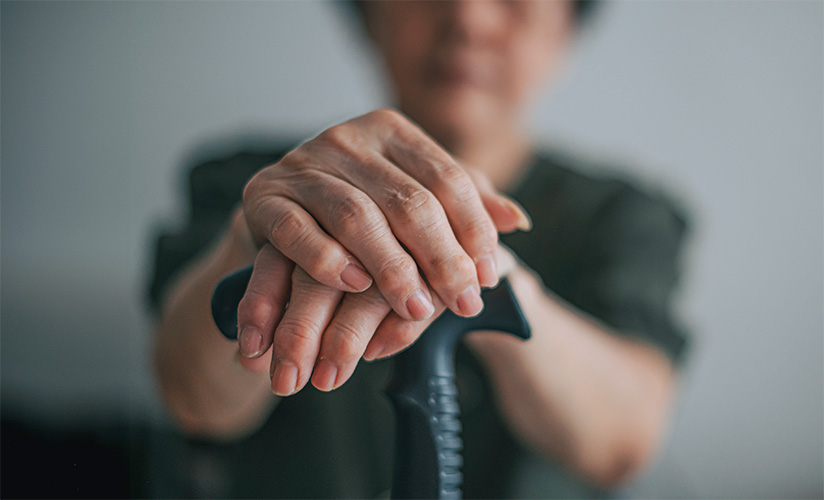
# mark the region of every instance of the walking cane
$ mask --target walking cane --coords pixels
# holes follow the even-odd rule
[[[462,463],[459,412],[454,363],[455,349],[460,338],[467,332],[481,330],[496,330],[524,339],[529,339],[530,330],[508,281],[504,279],[496,288],[483,291],[482,296],[485,307],[481,314],[472,318],[459,317],[447,310],[428,328],[412,346],[394,357],[393,371],[386,391],[394,406],[397,424],[392,497],[399,499],[461,499],[462,475],[460,471]],[[212,314],[219,329],[228,339],[237,339],[237,308],[248,284],[252,271],[251,266],[227,276],[217,286],[212,297]]]

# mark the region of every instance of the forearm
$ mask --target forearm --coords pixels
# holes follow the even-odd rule
[[[638,471],[651,455],[662,433],[674,388],[674,375],[670,361],[653,347],[608,333],[605,328],[579,314],[546,292],[538,278],[523,268],[518,266],[509,277],[533,330],[533,337],[527,342],[518,342],[508,337],[481,332],[472,335],[468,342],[486,363],[500,405],[515,434],[527,443],[554,458],[589,480],[602,486],[614,486]]]
[[[246,224],[237,212],[230,228],[213,248],[186,269],[172,286],[163,303],[161,318],[155,332],[155,367],[162,393],[173,418],[180,427],[189,434],[221,438],[231,438],[253,430],[258,426],[276,400],[269,389],[268,371],[252,371],[242,368],[238,361],[238,344],[223,338],[211,319],[210,304],[211,293],[218,281],[228,273],[251,263],[255,250],[240,224]]]

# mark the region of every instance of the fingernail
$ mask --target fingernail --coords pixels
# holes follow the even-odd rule
[[[424,294],[421,290],[416,290],[406,301],[406,305],[410,315],[415,320],[421,320],[429,318],[434,312],[434,307],[432,303]]]
[[[273,393],[279,396],[289,396],[295,392],[297,382],[298,370],[294,364],[287,362],[279,361],[275,367],[272,379],[272,387]]]
[[[257,355],[261,354],[262,348],[261,350],[262,338],[261,334],[255,327],[247,326],[242,328],[239,335],[240,351],[242,355],[248,358],[256,357]]]
[[[334,389],[337,375],[337,367],[326,359],[320,359],[315,367],[312,379],[313,385],[318,389],[322,391],[330,391]]]
[[[381,340],[377,338],[373,338],[366,350],[362,358],[366,361],[372,361],[380,357],[385,349],[385,343]]]
[[[497,266],[495,258],[491,255],[487,255],[477,260],[476,263],[477,272],[480,284],[483,287],[494,287],[498,282]]]
[[[511,212],[518,218],[518,223],[517,228],[524,231],[529,231],[532,227],[532,222],[530,218],[526,212],[518,203],[511,199],[502,196],[502,199],[508,207]]]
[[[341,273],[340,277],[343,282],[359,292],[363,291],[369,288],[372,283],[372,279],[368,273],[362,268],[360,266],[350,262]]]
[[[478,289],[474,286],[470,286],[459,295],[457,299],[457,308],[461,315],[468,316],[474,316],[480,313],[483,308],[483,303]]]

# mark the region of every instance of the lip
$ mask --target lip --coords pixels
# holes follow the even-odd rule
[[[427,73],[428,79],[433,83],[440,86],[455,87],[463,87],[479,89],[488,89],[492,87],[494,83],[494,74],[488,65],[466,58],[456,57],[442,58],[432,62],[429,66]]]

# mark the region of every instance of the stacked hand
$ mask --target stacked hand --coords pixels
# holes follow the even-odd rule
[[[330,128],[257,174],[245,187],[243,204],[247,225],[260,248],[248,288],[238,310],[241,363],[249,370],[264,370],[269,363],[273,391],[282,396],[297,392],[310,380],[320,390],[336,389],[350,377],[361,357],[368,360],[389,356],[409,346],[438,315],[448,308],[460,316],[474,316],[482,310],[480,287],[494,286],[515,260],[498,246],[497,233],[529,228],[527,216],[513,201],[497,193],[487,178],[460,165],[420,129],[397,112],[382,109]],[[271,361],[262,355],[272,349]]]

